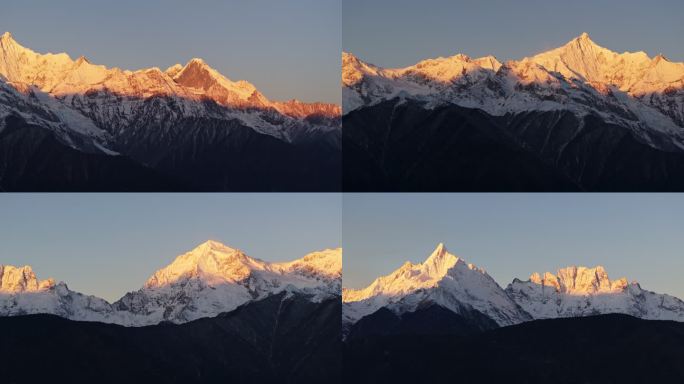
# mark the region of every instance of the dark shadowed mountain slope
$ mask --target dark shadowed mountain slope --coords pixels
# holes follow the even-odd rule
[[[389,382],[396,383],[437,382],[484,383],[629,383],[684,382],[684,324],[678,322],[643,320],[624,315],[602,315],[592,317],[539,320],[501,328],[470,336],[420,335],[381,336],[351,339],[344,343],[344,378],[346,382],[368,383]]]
[[[481,110],[449,105],[426,108],[423,102],[394,99],[352,111],[343,116],[343,186],[348,191],[578,191],[684,191],[684,152],[658,149],[637,139],[628,128],[609,123],[591,114],[579,119],[569,111],[528,112],[494,117]]]
[[[36,315],[0,318],[0,328],[4,333],[0,347],[0,360],[4,368],[2,376],[4,383],[76,382],[118,383],[137,382],[198,383],[228,382],[233,383],[336,383],[341,374],[341,355],[340,332],[341,302],[335,299],[316,303],[305,297],[291,296],[283,293],[241,306],[234,311],[212,318],[205,318],[180,325],[166,324],[144,327],[125,327],[93,322],[77,322],[50,315]]]
[[[505,130],[498,120],[481,111],[454,106],[426,109],[418,102],[400,103],[394,100],[350,112],[343,117],[343,180],[345,191],[497,191],[501,190],[528,191],[577,190],[576,186],[565,176],[517,143],[514,136]]]
[[[499,327],[496,322],[480,312],[475,310],[458,314],[449,309],[433,304],[411,312],[406,312],[399,315],[384,307],[374,313],[362,318],[351,326],[346,338],[348,340],[379,336],[396,335],[457,335],[461,336],[470,335]]]
[[[59,141],[51,132],[39,126],[27,123],[24,119],[18,116],[7,116],[4,120],[4,129],[0,130],[0,191],[164,191],[189,190],[188,186],[148,167],[144,166],[125,156],[112,156],[99,153],[89,153],[76,150]]]

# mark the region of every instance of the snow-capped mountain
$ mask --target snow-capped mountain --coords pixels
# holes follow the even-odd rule
[[[349,53],[343,53],[343,108],[344,188],[348,191],[487,191],[500,192],[523,191],[684,191],[684,64],[671,62],[661,55],[651,58],[644,53],[616,53],[598,45],[585,33],[559,48],[517,61],[500,62],[493,56],[472,58],[462,54],[426,60],[405,68],[387,69],[367,63]]]
[[[339,296],[341,287],[341,249],[330,249],[312,253],[291,262],[271,263],[249,257],[241,251],[214,241],[207,241],[191,251],[179,256],[169,265],[155,272],[140,290],[128,293],[119,300],[111,304],[102,299],[73,292],[63,283],[55,284],[53,280],[38,281],[30,267],[18,268],[10,266],[0,266],[0,316],[42,313],[54,314],[74,320],[97,321],[132,326],[152,325],[164,321],[180,323],[231,311],[248,302],[257,301],[278,293],[295,294],[315,302]]]
[[[24,138],[18,131],[28,135],[27,125],[47,130],[65,147],[50,152],[64,153],[75,149],[80,153],[109,156],[98,161],[111,162],[111,158],[120,156],[131,159],[145,169],[151,169],[190,189],[222,189],[282,190],[289,189],[310,190],[307,185],[317,172],[328,175],[337,161],[331,161],[339,151],[340,121],[340,107],[333,104],[270,100],[246,80],[232,81],[198,58],[193,58],[184,65],[177,64],[163,71],[156,67],[133,71],[93,64],[83,56],[73,60],[66,54],[40,54],[20,45],[9,32],[0,36],[0,134],[18,136],[4,139],[13,142]],[[27,176],[14,169],[4,170],[0,162],[0,188],[24,188],[19,181]],[[286,169],[275,172],[282,175],[290,168],[298,168],[304,172],[280,179],[274,173],[273,166],[261,165],[265,161],[271,164],[281,162]],[[265,180],[266,186],[249,186],[256,180]],[[211,176],[198,175],[208,169],[217,169]],[[210,186],[202,185],[212,178],[219,184]],[[10,158],[7,163],[21,163],[23,159]],[[234,171],[225,163],[241,165]],[[46,157],[45,151],[35,154],[36,158]],[[53,171],[31,170],[33,174]],[[78,169],[83,164],[68,164]],[[123,190],[140,188],[124,186]],[[331,189],[326,186],[314,189]]]
[[[140,317],[150,325],[164,320],[180,323],[203,317],[214,316],[223,312],[228,312],[249,301],[262,299],[270,295],[285,291],[297,292],[311,297],[316,302],[339,294],[341,283],[341,249],[316,252],[294,261],[285,263],[270,263],[249,257],[241,251],[214,241],[207,241],[189,252],[179,256],[169,265],[154,273],[139,291],[129,293],[112,305],[119,311],[127,312]]]
[[[431,108],[442,105],[453,104],[469,108],[477,108],[495,116],[523,113],[529,111],[570,111],[580,117],[596,113],[605,121],[626,127],[651,146],[671,150],[684,150],[684,63],[671,62],[661,55],[651,58],[643,52],[618,54],[594,43],[586,32],[562,47],[517,61],[500,62],[493,56],[473,58],[460,54],[446,58],[428,59],[406,68],[386,69],[364,62],[350,53],[343,53],[343,108],[345,114],[357,109],[395,98],[401,98],[425,101]]]
[[[308,104],[292,100],[288,102],[273,102],[260,93],[253,84],[246,81],[231,81],[199,58],[193,58],[185,65],[177,64],[163,71],[156,67],[132,71],[93,64],[83,56],[73,61],[67,54],[40,54],[18,44],[10,33],[6,32],[0,38],[0,73],[5,81],[39,104],[54,108],[66,108],[83,116],[79,117],[112,136],[129,129],[144,115],[149,119],[171,119],[183,117],[208,116],[226,119],[238,119],[261,132],[286,140],[293,140],[299,133],[290,131],[313,128],[326,129],[334,128],[326,125],[305,127],[297,126],[296,119],[305,119],[310,116],[321,116],[333,119],[339,115],[339,107],[332,104],[316,103]],[[167,111],[153,110],[144,101],[154,97]],[[79,125],[67,116],[60,116],[65,124],[78,129]],[[214,108],[205,104],[205,100],[212,101],[226,109]],[[102,133],[90,126],[81,129],[93,134]]]
[[[684,301],[672,296],[643,290],[637,282],[628,283],[626,279],[610,280],[604,268],[569,267],[559,270],[556,275],[547,272],[543,276],[535,272],[528,281],[515,280],[504,290],[483,270],[450,253],[441,243],[425,262],[417,264],[407,263],[387,276],[379,277],[366,288],[357,290],[343,288],[343,325],[347,331],[360,320],[382,309],[388,309],[397,315],[415,312],[434,304],[458,314],[466,314],[470,311],[475,310],[493,320],[501,327],[538,319],[586,316],[604,314],[625,314],[644,319],[684,321]],[[381,330],[381,324],[373,326]]]
[[[343,324],[348,326],[382,308],[387,308],[398,315],[414,311],[420,307],[431,304],[436,304],[459,314],[465,314],[475,310],[495,321],[500,326],[516,324],[531,319],[529,315],[510,299],[503,289],[482,269],[448,252],[444,244],[440,244],[423,263],[415,264],[408,262],[387,276],[379,277],[366,288],[357,290],[351,289],[343,289]]]
[[[508,295],[535,319],[566,317],[576,317],[601,314],[615,313],[626,314],[644,319],[684,321],[684,301],[666,294],[660,294],[645,290],[636,282],[629,283],[625,278],[610,280],[604,268],[600,266],[592,268],[571,266],[566,268],[559,269],[556,275],[547,272],[542,275],[534,272],[526,282],[516,279],[505,289]]]
[[[112,308],[105,300],[92,296],[87,296],[70,290],[64,282],[57,283],[52,279],[38,280],[35,274],[30,266],[16,267],[9,265],[0,265],[0,316],[11,316],[44,313],[53,314],[73,320],[104,321],[114,319]]]

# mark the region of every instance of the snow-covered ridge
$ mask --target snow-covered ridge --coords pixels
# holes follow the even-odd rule
[[[84,55],[73,61],[66,53],[52,54],[40,54],[20,45],[8,31],[0,37],[0,73],[10,82],[23,83],[35,86],[44,92],[57,96],[90,92],[97,90],[106,90],[120,95],[146,97],[156,95],[181,96],[191,99],[200,99],[202,95],[228,107],[256,108],[279,107],[288,112],[286,105],[294,103],[301,109],[308,107],[311,113],[319,113],[331,116],[340,111],[338,105],[322,103],[305,103],[294,101],[277,103],[269,100],[258,91],[254,85],[244,80],[232,81],[211,67],[202,58],[193,58],[184,65],[176,64],[163,72],[155,67],[132,71],[92,64]]]
[[[620,54],[599,46],[585,32],[563,46],[522,60],[500,63],[493,55],[475,59],[462,54],[445,58],[429,59],[405,68],[387,69],[363,61],[350,53],[342,53],[343,113],[395,98],[407,98],[425,102],[428,107],[451,104],[480,109],[497,116],[528,111],[569,110],[580,116],[597,114],[607,121],[630,128],[646,142],[655,146],[652,134],[667,135],[671,140],[667,147],[684,149],[684,63],[671,62],[662,55],[651,58],[643,52]]]
[[[346,327],[384,307],[398,314],[415,311],[426,304],[436,304],[458,313],[474,309],[486,315],[502,326],[514,324],[535,319],[584,316],[597,314],[620,313],[647,319],[684,321],[684,302],[672,296],[643,290],[636,282],[628,283],[626,278],[611,280],[603,267],[599,266],[592,268],[573,266],[561,269],[556,273],[532,274],[527,282],[516,279],[504,290],[483,270],[448,252],[443,244],[439,244],[425,262],[416,264],[408,262],[387,276],[379,277],[364,289],[343,289],[343,322]]]
[[[9,32],[0,36],[0,87],[9,87],[17,91],[13,98],[20,99],[4,102],[0,97],[0,119],[9,114],[19,114],[32,122],[52,129],[68,145],[71,141],[69,135],[72,131],[91,139],[93,148],[106,148],[105,153],[112,154],[111,144],[117,136],[137,126],[142,118],[146,126],[149,121],[173,124],[177,119],[198,117],[240,121],[260,132],[290,142],[305,132],[337,130],[341,109],[339,105],[324,103],[306,103],[295,100],[285,101],[272,101],[258,91],[254,85],[244,80],[233,81],[212,68],[201,59],[193,58],[184,65],[177,64],[163,71],[155,67],[132,71],[93,64],[82,56],[73,61],[68,54],[37,53],[17,43]],[[44,114],[26,113],[30,110],[46,110]],[[209,100],[221,107],[206,105]],[[15,107],[19,103],[29,105],[23,108]]]
[[[666,294],[660,294],[645,290],[636,282],[629,283],[625,277],[612,281],[602,266],[592,268],[572,266],[560,269],[555,275],[549,272],[543,274],[533,273],[527,281],[516,279],[506,288],[506,292],[535,319],[584,316],[611,313],[621,313],[647,319],[684,321],[684,301]]]
[[[129,326],[139,326],[156,324],[162,321],[181,323],[230,311],[245,303],[282,292],[301,293],[315,302],[340,295],[341,285],[341,249],[329,249],[312,253],[291,262],[272,263],[249,257],[243,252],[215,241],[208,241],[179,256],[169,265],[155,272],[138,291],[128,293],[119,300],[111,304],[102,299],[72,291],[63,283],[55,284],[53,279],[39,281],[30,267],[17,268],[10,266],[0,266],[0,315],[7,316],[24,314],[49,313],[76,320],[109,322]]]
[[[379,277],[367,287],[359,290],[343,289],[343,323],[353,323],[383,307],[390,309],[398,314],[414,311],[420,306],[429,303],[438,304],[455,312],[460,313],[474,309],[486,315],[501,325],[509,325],[529,320],[528,316],[509,298],[501,287],[482,269],[448,252],[444,244],[439,244],[429,257],[423,263],[415,264],[408,262],[387,276]]]
[[[557,275],[547,272],[542,275],[536,272],[531,275],[529,281],[535,284],[547,287],[553,287],[556,291],[570,295],[582,295],[597,294],[621,292],[627,287],[628,283],[625,277],[615,280],[610,280],[603,266],[597,266],[593,268],[572,266],[564,268],[558,270]]]

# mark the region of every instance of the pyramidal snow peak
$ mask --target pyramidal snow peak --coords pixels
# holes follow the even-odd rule
[[[52,279],[39,282],[30,267],[17,268],[10,266],[0,266],[0,315],[7,316],[42,313],[53,314],[74,320],[95,321],[131,326],[141,326],[157,324],[164,321],[182,323],[231,311],[244,304],[283,292],[301,295],[315,302],[339,296],[341,287],[341,249],[328,249],[308,254],[301,258],[290,262],[272,263],[250,257],[241,250],[210,240],[179,256],[169,265],[155,272],[138,291],[128,293],[116,302],[110,303],[93,296],[88,296],[72,291],[63,283],[55,284]]]
[[[359,290],[343,289],[343,322],[353,323],[381,308],[387,308],[400,315],[406,312],[412,312],[424,305],[435,304],[446,308],[458,314],[474,311],[480,312],[493,320],[501,326],[514,324],[529,320],[529,316],[515,303],[511,300],[501,287],[482,269],[448,252],[441,242],[423,263],[414,264],[407,262],[389,275],[378,278],[367,287]]]
[[[547,272],[543,274],[533,273],[527,281],[516,279],[504,290],[482,269],[448,252],[443,244],[439,244],[423,263],[415,264],[407,262],[389,275],[380,277],[363,289],[343,289],[343,323],[347,330],[361,319],[383,308],[388,309],[400,316],[408,312],[413,312],[430,305],[438,305],[460,315],[476,311],[488,317],[500,326],[510,325],[537,319],[584,316],[615,313],[626,314],[645,319],[684,321],[684,302],[673,296],[643,290],[637,282],[628,283],[626,279],[610,280],[606,271],[602,266],[591,268],[573,266],[561,269],[555,274]]]

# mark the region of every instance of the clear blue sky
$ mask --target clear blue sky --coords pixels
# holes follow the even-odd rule
[[[187,1],[175,0],[128,0],[106,1],[78,0],[6,0],[0,6],[0,30],[12,32],[18,42],[38,52],[66,52],[74,58],[83,55],[95,63],[131,70],[154,66],[165,68],[179,62],[183,64],[193,57],[202,57],[210,65],[233,80],[243,79],[252,82],[269,98],[279,100],[294,98],[307,101],[340,102],[341,0],[236,0],[222,1],[200,0]]]
[[[503,61],[520,58],[563,45],[583,32],[588,32],[596,43],[614,51],[646,51],[651,57],[661,52],[673,61],[684,61],[684,45],[681,40],[684,35],[684,1],[678,0],[542,0],[420,0],[343,0],[343,48],[372,63],[387,67],[401,67],[411,65],[422,59],[463,53],[475,57],[491,54]]]
[[[269,261],[286,261],[301,257],[312,251],[341,246],[341,196],[337,194],[230,194],[0,194],[0,264],[31,265],[40,279],[51,277],[67,282],[71,289],[113,300],[120,298],[125,292],[137,290],[154,271],[168,264],[176,257],[208,239],[213,239],[243,250],[250,256]]]
[[[376,277],[396,270],[404,261],[423,262],[439,242],[444,242],[449,251],[485,269],[503,288],[515,277],[527,279],[532,272],[555,271],[559,268],[575,264],[589,266],[604,265],[612,279],[623,277],[639,281],[645,289],[684,297],[684,194],[454,194],[346,194],[343,198],[344,286],[357,288],[365,286]]]

